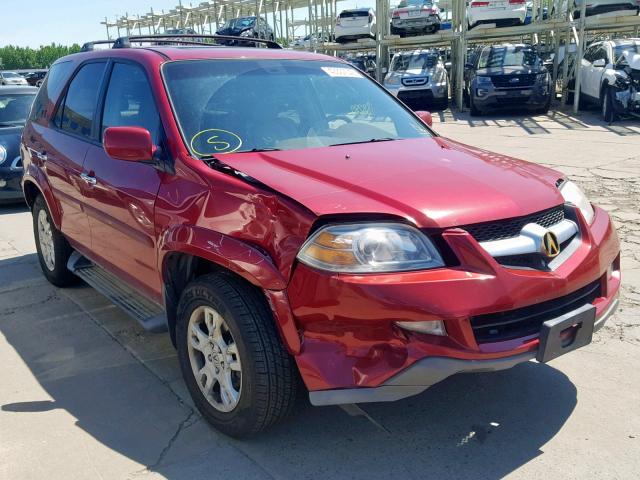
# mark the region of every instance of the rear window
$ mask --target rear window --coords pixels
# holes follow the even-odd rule
[[[428,6],[432,6],[432,1],[428,0],[401,0],[399,4],[398,3],[398,8],[413,7]]]
[[[349,18],[362,17],[366,17],[370,14],[369,13],[368,11],[344,11],[340,13],[340,18]]]
[[[481,54],[479,61],[478,68],[497,68],[509,66],[533,66],[537,64],[539,60],[538,56],[532,48],[524,46],[504,46],[500,47],[493,47],[484,49]]]
[[[62,61],[54,64],[49,71],[42,86],[41,87],[35,100],[31,112],[30,119],[35,120],[47,116],[47,109],[53,107],[57,101],[59,96],[62,91],[70,73],[73,65],[72,61]]]

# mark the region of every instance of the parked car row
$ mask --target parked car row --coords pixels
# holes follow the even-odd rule
[[[27,85],[40,87],[47,72],[45,69],[41,69],[26,72],[20,71],[21,72],[9,71],[0,71],[0,85]]]

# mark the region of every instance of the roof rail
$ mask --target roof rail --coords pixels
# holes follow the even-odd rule
[[[166,40],[164,44],[197,45],[211,46],[213,44],[204,40],[220,40],[235,41],[242,44],[247,43],[262,44],[271,49],[282,49],[281,45],[274,41],[256,38],[225,35],[183,34],[157,34],[155,35],[139,35],[120,37],[115,40],[98,40],[85,43],[81,49],[82,52],[93,51],[95,45],[104,44],[112,44],[112,48],[131,48],[133,43],[153,43],[159,40]]]

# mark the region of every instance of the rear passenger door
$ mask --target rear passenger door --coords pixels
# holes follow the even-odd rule
[[[154,224],[154,210],[156,197],[163,174],[151,165],[113,159],[107,155],[100,143],[89,147],[84,167],[85,173],[94,179],[86,195],[87,210],[92,234],[92,252],[101,265],[111,271],[154,300],[161,301],[161,287],[156,262],[156,238]],[[153,94],[144,69],[140,64],[118,60],[112,64],[104,96],[100,126],[100,140],[107,127],[126,126],[143,127],[150,131],[153,140],[156,145],[161,143],[162,132],[160,120]]]
[[[58,103],[53,120],[48,128],[41,129],[35,151],[30,152],[42,165],[54,194],[61,208],[61,230],[77,249],[89,249],[91,245],[91,238],[88,220],[85,210],[84,197],[86,182],[83,178],[83,165],[88,147],[97,140],[96,109],[107,61],[95,61],[79,66]]]

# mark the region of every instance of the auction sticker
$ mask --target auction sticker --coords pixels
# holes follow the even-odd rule
[[[332,77],[340,77],[359,78],[363,78],[363,75],[354,68],[342,67],[327,67],[325,66],[320,68],[327,74]]]

